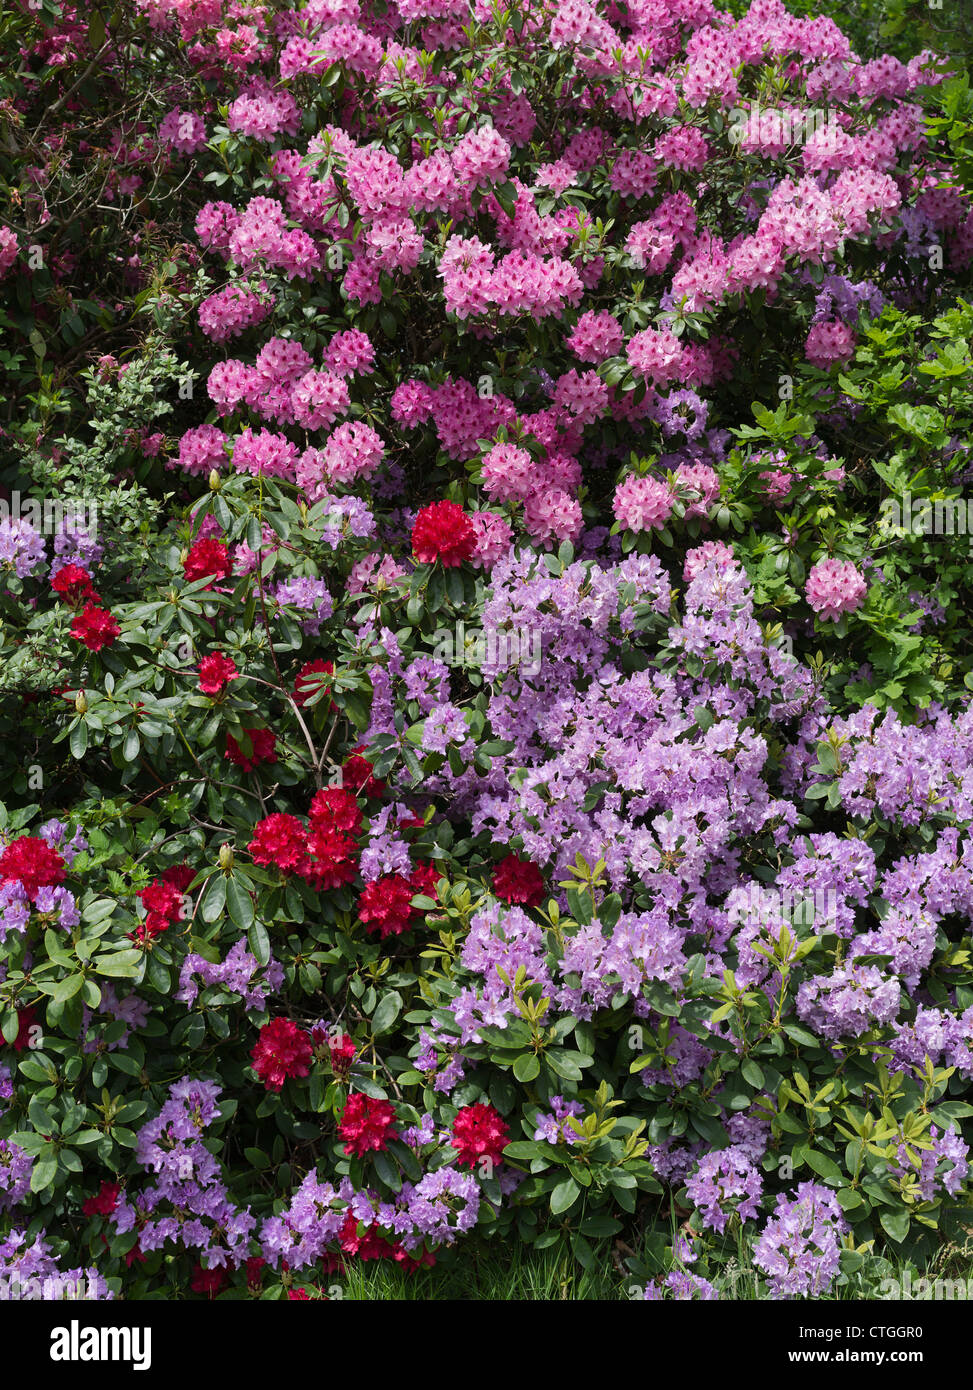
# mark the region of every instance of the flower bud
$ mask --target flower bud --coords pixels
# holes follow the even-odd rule
[[[88,709],[88,705],[84,691],[77,692],[75,699],[75,706],[76,712],[80,715],[85,714]]]
[[[221,480],[220,475],[217,470],[213,469],[210,473],[208,483],[210,491],[215,493],[219,491],[221,487]]]
[[[220,848],[219,855],[219,866],[225,872],[232,870],[234,863],[234,852],[232,846],[225,842]]]

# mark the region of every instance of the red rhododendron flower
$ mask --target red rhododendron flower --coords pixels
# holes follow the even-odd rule
[[[207,577],[222,579],[228,578],[232,572],[232,564],[227,546],[223,543],[210,538],[197,540],[189,551],[183,565],[184,575],[187,581],[191,582]]]
[[[227,1282],[227,1272],[221,1267],[205,1269],[200,1263],[195,1263],[190,1287],[193,1292],[208,1294],[212,1297],[221,1292]]]
[[[330,682],[307,679],[319,673],[333,675],[334,667],[331,661],[317,659],[304,664],[296,677],[293,695],[294,702],[302,708],[309,699],[323,689],[330,688]],[[337,707],[332,700],[330,706],[331,712],[337,712]]]
[[[111,613],[92,603],[88,603],[82,612],[73,618],[70,628],[70,635],[80,641],[90,650],[96,652],[107,646],[111,645],[120,634],[121,630]]]
[[[173,865],[163,872],[162,876],[140,891],[138,896],[146,910],[147,916],[142,935],[146,932],[150,935],[156,935],[183,917],[183,902],[186,891],[195,876],[195,870],[189,864]]]
[[[359,898],[357,915],[369,931],[378,931],[382,939],[392,935],[399,935],[409,927],[415,914],[410,901],[417,891],[410,880],[396,873],[382,877],[366,885]]]
[[[195,871],[189,865],[175,865],[166,870],[161,877],[139,891],[137,896],[146,910],[146,920],[130,934],[131,939],[143,941],[147,938],[152,938],[167,930],[174,922],[181,920],[184,895],[189,884],[195,876]]]
[[[309,1295],[305,1289],[301,1288],[293,1288],[288,1290],[288,1301],[311,1301]]]
[[[18,1052],[30,1046],[32,1029],[36,1028],[40,1029],[40,1025],[37,1021],[37,1005],[29,1005],[17,1010],[18,1018],[18,1031],[17,1036],[11,1046]]]
[[[345,1140],[345,1153],[362,1156],[370,1150],[380,1151],[385,1149],[389,1138],[394,1137],[389,1131],[395,1120],[395,1109],[389,1101],[370,1097],[360,1093],[353,1093],[348,1098],[338,1128],[339,1135]]]
[[[181,903],[181,895],[173,885],[160,878],[139,891],[138,896],[148,913],[154,913],[166,918],[166,924],[177,919]]]
[[[373,764],[360,755],[360,749],[356,749],[345,761],[342,768],[342,778],[344,786],[352,790],[355,795],[370,798],[379,798],[386,792],[386,783],[373,777]]]
[[[343,1033],[337,1040],[331,1042],[329,1049],[331,1065],[335,1074],[342,1078],[346,1076],[357,1053],[357,1049],[352,1037]]]
[[[459,505],[450,501],[442,501],[422,508],[417,515],[412,534],[413,553],[418,561],[429,563],[439,560],[446,567],[454,567],[472,558],[476,543],[476,534],[472,521]]]
[[[346,1254],[356,1256],[364,1261],[386,1258],[394,1258],[396,1247],[386,1238],[379,1233],[378,1223],[374,1222],[359,1235],[358,1228],[359,1222],[350,1211],[338,1236],[340,1247]]]
[[[95,1215],[110,1216],[116,1209],[121,1188],[120,1184],[103,1180],[98,1193],[85,1201],[82,1205],[82,1211],[84,1215],[89,1216]]]
[[[285,872],[297,870],[306,857],[307,837],[303,825],[297,817],[282,813],[274,813],[255,824],[254,839],[250,842],[249,850],[255,863],[262,865],[274,864]]]
[[[362,815],[356,799],[351,793],[343,788],[334,788],[330,787],[318,791],[313,797],[309,811],[309,821],[312,829],[333,829],[350,836],[356,836],[361,829]]]
[[[451,1144],[458,1152],[458,1163],[472,1168],[480,1159],[486,1159],[494,1164],[500,1163],[503,1149],[508,1141],[508,1126],[493,1105],[478,1103],[461,1109],[457,1114],[453,1126]]]
[[[416,895],[422,894],[433,899],[438,899],[437,884],[441,874],[440,870],[433,862],[424,862],[417,865],[411,877],[411,882]]]
[[[359,851],[355,841],[338,831],[325,827],[313,827],[307,838],[308,854],[300,866],[299,873],[310,885],[319,891],[336,888],[352,881],[357,872]]]
[[[253,771],[259,764],[277,762],[276,747],[276,736],[271,730],[264,728],[246,728],[245,732],[249,738],[253,752],[249,754],[244,753],[236,739],[227,733],[227,747],[225,756],[245,771]]]
[[[261,1288],[262,1280],[262,1269],[266,1266],[267,1262],[263,1256],[253,1256],[246,1259],[245,1264],[247,1283],[251,1291],[257,1291]]]
[[[240,676],[233,660],[220,653],[211,653],[201,660],[199,671],[199,689],[206,694],[218,694],[228,682]]]
[[[7,845],[0,854],[0,882],[19,882],[28,896],[32,901],[40,888],[59,885],[65,879],[65,861],[59,853],[39,837],[22,836]]]
[[[542,874],[538,866],[531,861],[519,858],[516,854],[510,854],[497,865],[493,874],[493,891],[496,897],[510,904],[522,904],[529,907],[537,906],[544,899],[544,886]]]
[[[436,1265],[436,1257],[432,1252],[423,1250],[419,1257],[399,1246],[395,1257],[401,1268],[408,1273],[413,1273],[424,1267],[431,1268]]]
[[[280,1091],[286,1079],[308,1076],[313,1051],[310,1036],[289,1019],[281,1017],[273,1020],[262,1028],[257,1042],[252,1050],[253,1069],[269,1090]]]
[[[185,864],[170,866],[162,874],[163,881],[173,887],[181,894],[185,893],[196,874],[196,870],[192,866]]]
[[[92,584],[90,574],[81,567],[73,564],[68,564],[61,567],[53,577],[51,581],[52,590],[72,605],[77,606],[83,600],[98,604],[99,597]]]

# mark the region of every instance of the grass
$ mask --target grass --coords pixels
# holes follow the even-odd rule
[[[645,1281],[627,1272],[607,1242],[598,1250],[598,1258],[591,1271],[581,1268],[567,1245],[555,1245],[539,1251],[520,1243],[501,1247],[473,1237],[435,1267],[410,1274],[385,1261],[358,1263],[321,1281],[321,1291],[333,1299],[374,1302],[399,1301],[626,1301],[639,1298]],[[902,1286],[908,1268],[914,1288],[916,1280],[966,1280],[973,1296],[973,1266],[969,1247],[945,1244],[935,1259],[917,1268],[904,1258],[895,1261],[874,1256],[863,1272],[829,1297],[841,1301],[882,1300],[882,1279],[897,1279]],[[735,1260],[725,1267],[724,1275],[713,1279],[733,1290],[729,1297],[742,1301],[759,1300],[758,1274],[746,1260]],[[933,1297],[954,1297],[948,1290]]]
[[[605,1264],[588,1272],[579,1266],[568,1248],[553,1247],[539,1252],[521,1244],[498,1249],[468,1241],[454,1260],[409,1274],[385,1261],[353,1266],[330,1282],[342,1287],[342,1297],[355,1301],[503,1301],[624,1300],[626,1279],[614,1266],[606,1249]]]

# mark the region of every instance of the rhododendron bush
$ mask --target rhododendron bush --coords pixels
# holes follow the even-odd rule
[[[5,755],[0,818],[0,1249],[4,1278],[86,1278],[89,1297],[310,1297],[361,1262],[462,1263],[479,1241],[565,1248],[586,1269],[619,1252],[646,1299],[730,1296],[741,1256],[773,1299],[861,1290],[883,1251],[930,1257],[954,1232],[968,1201],[973,1037],[973,650],[961,596],[969,574],[968,529],[913,523],[958,506],[971,468],[969,97],[956,60],[929,50],[861,56],[837,22],[762,0],[728,14],[710,0],[486,4],[486,0],[126,1],[109,20],[45,1],[10,18],[0,264],[8,394],[0,539]]]

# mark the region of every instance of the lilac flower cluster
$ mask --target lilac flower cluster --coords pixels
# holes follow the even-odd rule
[[[33,1158],[11,1140],[0,1139],[0,1209],[9,1209],[18,1205],[30,1191],[30,1183],[34,1162]]]
[[[370,819],[368,826],[368,842],[362,849],[359,865],[359,872],[366,883],[377,879],[384,875],[397,874],[408,877],[413,873],[413,866],[409,846],[398,826],[413,814],[402,802],[385,806]]]
[[[450,1166],[444,1166],[426,1173],[417,1184],[405,1183],[396,1204],[379,1204],[375,1213],[380,1225],[400,1236],[405,1249],[413,1250],[426,1241],[434,1245],[451,1245],[460,1234],[470,1230],[476,1224],[480,1203],[480,1187],[474,1177]]]
[[[419,1051],[414,1060],[415,1069],[424,1074],[433,1091],[450,1095],[465,1075],[464,1059],[457,1040],[440,1033],[435,1027],[420,1028]]]
[[[891,1072],[922,1069],[928,1057],[937,1066],[955,1067],[962,1079],[973,1079],[973,1007],[968,1008],[960,1015],[950,1014],[941,1009],[920,1007],[911,1023],[897,1024],[890,1044],[892,1059],[889,1066]]]
[[[667,1298],[677,1301],[717,1301],[720,1293],[711,1282],[688,1271],[675,1269],[663,1278],[647,1283],[643,1293],[643,1301],[663,1301]]]
[[[351,1181],[344,1178],[337,1188],[330,1183],[320,1182],[313,1170],[306,1175],[283,1212],[264,1221],[260,1231],[261,1251],[268,1264],[276,1268],[283,1259],[293,1269],[306,1268],[320,1260],[334,1244],[342,1230],[354,1191]]]
[[[329,496],[327,498],[327,509],[322,520],[321,541],[331,549],[337,549],[346,538],[367,539],[375,534],[376,524],[372,511],[362,499],[354,495]]]
[[[550,1097],[552,1113],[537,1112],[534,1136],[535,1141],[545,1141],[553,1145],[563,1144],[572,1145],[578,1142],[580,1135],[570,1122],[571,1118],[580,1119],[584,1113],[584,1107],[578,1102],[565,1100],[562,1096],[556,1095]]]
[[[44,539],[29,522],[21,518],[4,517],[0,522],[0,564],[10,566],[18,578],[26,578],[34,573],[45,562],[46,552]]]
[[[206,1269],[224,1266],[239,1267],[249,1255],[249,1240],[257,1221],[247,1208],[240,1209],[231,1201],[222,1179],[220,1165],[202,1139],[207,1129],[219,1116],[217,1101],[221,1088],[210,1082],[186,1077],[170,1086],[169,1097],[156,1118],[139,1129],[135,1154],[139,1163],[156,1177],[154,1183],[133,1196],[122,1195],[110,1219],[119,1233],[137,1232],[138,1248],[143,1252],[164,1248],[168,1241],[197,1252]]]
[[[413,1251],[426,1244],[433,1246],[449,1245],[476,1224],[480,1203],[480,1187],[474,1177],[448,1165],[426,1172],[417,1183],[405,1182],[394,1200],[386,1201],[371,1191],[357,1191],[348,1178],[336,1185],[320,1181],[313,1171],[307,1174],[285,1210],[262,1224],[260,1235],[262,1252],[267,1262],[276,1268],[283,1259],[291,1269],[304,1269],[335,1253],[334,1246],[346,1244],[347,1237],[361,1224],[372,1234],[377,1228],[387,1234],[379,1239],[397,1241],[401,1251]]]
[[[74,564],[91,572],[94,566],[101,562],[104,556],[104,548],[90,529],[69,517],[55,535],[53,546],[55,560],[54,567],[59,568],[68,564]]]
[[[89,845],[81,827],[77,826],[69,835],[70,825],[56,818],[50,819],[39,827],[37,834],[51,848],[59,852],[67,865],[71,866],[78,855],[88,850]]]
[[[13,1228],[0,1242],[0,1300],[18,1300],[26,1297],[57,1301],[67,1296],[96,1301],[112,1300],[116,1296],[95,1267],[62,1269],[53,1255],[42,1231],[33,1236],[29,1244],[26,1230]]]
[[[801,983],[797,996],[797,1016],[820,1036],[836,1041],[845,1037],[857,1037],[873,1028],[893,1022],[899,1010],[901,989],[898,980],[886,978],[876,966],[841,966],[828,976],[815,976]]]
[[[605,569],[578,561],[555,578],[534,556],[499,562],[484,613],[485,626],[539,632],[544,659],[538,674],[482,666],[484,677],[503,676],[489,698],[489,720],[494,736],[511,741],[512,751],[493,760],[489,774],[473,768],[457,777],[440,774],[427,779],[427,790],[448,792],[457,813],[470,815],[475,832],[488,830],[497,844],[520,842],[529,858],[551,864],[551,878],[562,879],[579,852],[591,862],[604,857],[610,886],[621,893],[650,880],[662,901],[674,904],[683,893],[730,886],[730,874],[717,866],[732,863],[734,841],[771,823],[793,824],[798,814],[793,804],[772,798],[762,776],[767,744],[745,721],[765,706],[770,718],[782,721],[814,706],[809,675],[764,640],[742,570],[705,564],[688,588],[685,619],[670,630],[664,670],[623,673],[614,659],[628,632],[657,622],[669,607],[668,583],[655,557],[639,557]],[[713,723],[700,736],[694,710],[704,702],[714,713]],[[687,673],[694,661],[710,673],[706,682]],[[372,733],[388,732],[380,704]],[[578,671],[599,673],[579,690]]]
[[[311,635],[319,634],[321,626],[333,613],[333,603],[325,581],[309,577],[294,577],[277,585],[273,595],[278,605],[292,607],[303,612],[309,612],[312,616],[302,619],[301,626],[305,633]]]
[[[15,880],[0,884],[0,943],[4,940],[9,931],[25,932],[33,910],[46,925],[57,924],[67,931],[78,925],[80,918],[74,894],[62,886],[39,888],[34,895],[33,904],[21,884]]]
[[[840,1237],[848,1228],[835,1195],[817,1183],[807,1182],[798,1185],[796,1196],[790,1200],[782,1194],[778,1199],[775,1211],[754,1245],[752,1258],[755,1265],[767,1274],[771,1297],[816,1296],[827,1291],[839,1269]]]
[[[864,308],[869,318],[873,318],[879,315],[886,302],[884,296],[877,286],[868,281],[854,282],[844,275],[828,274],[822,279],[816,299],[812,322],[816,323],[838,319],[857,327],[860,308]]]
[[[942,1130],[935,1124],[931,1124],[929,1130],[930,1147],[918,1150],[919,1158],[918,1169],[904,1144],[899,1147],[896,1161],[889,1166],[898,1179],[915,1178],[922,1201],[933,1202],[944,1192],[950,1196],[958,1195],[969,1172],[969,1146],[951,1129]]]
[[[231,947],[223,961],[211,962],[197,953],[188,953],[181,966],[179,985],[174,997],[192,1008],[199,993],[200,983],[207,987],[218,986],[241,996],[246,1009],[262,1010],[269,995],[280,989],[284,979],[283,968],[272,956],[263,967],[249,950],[245,940],[241,938]]]
[[[906,724],[894,711],[881,712],[873,705],[868,705],[845,718],[827,718],[820,712],[801,723],[797,744],[787,752],[787,761],[795,793],[804,794],[816,784],[836,780],[842,809],[863,822],[877,816],[907,828],[937,819],[966,822],[973,818],[973,709],[965,708],[954,717],[935,704],[917,714],[915,723]],[[813,771],[815,748],[830,733],[841,742],[841,767],[835,779]]]
[[[720,1233],[724,1231],[731,1216],[735,1213],[741,1221],[757,1216],[763,1189],[763,1180],[758,1170],[743,1150],[732,1146],[705,1155],[686,1184],[688,1193],[704,1223]]]

